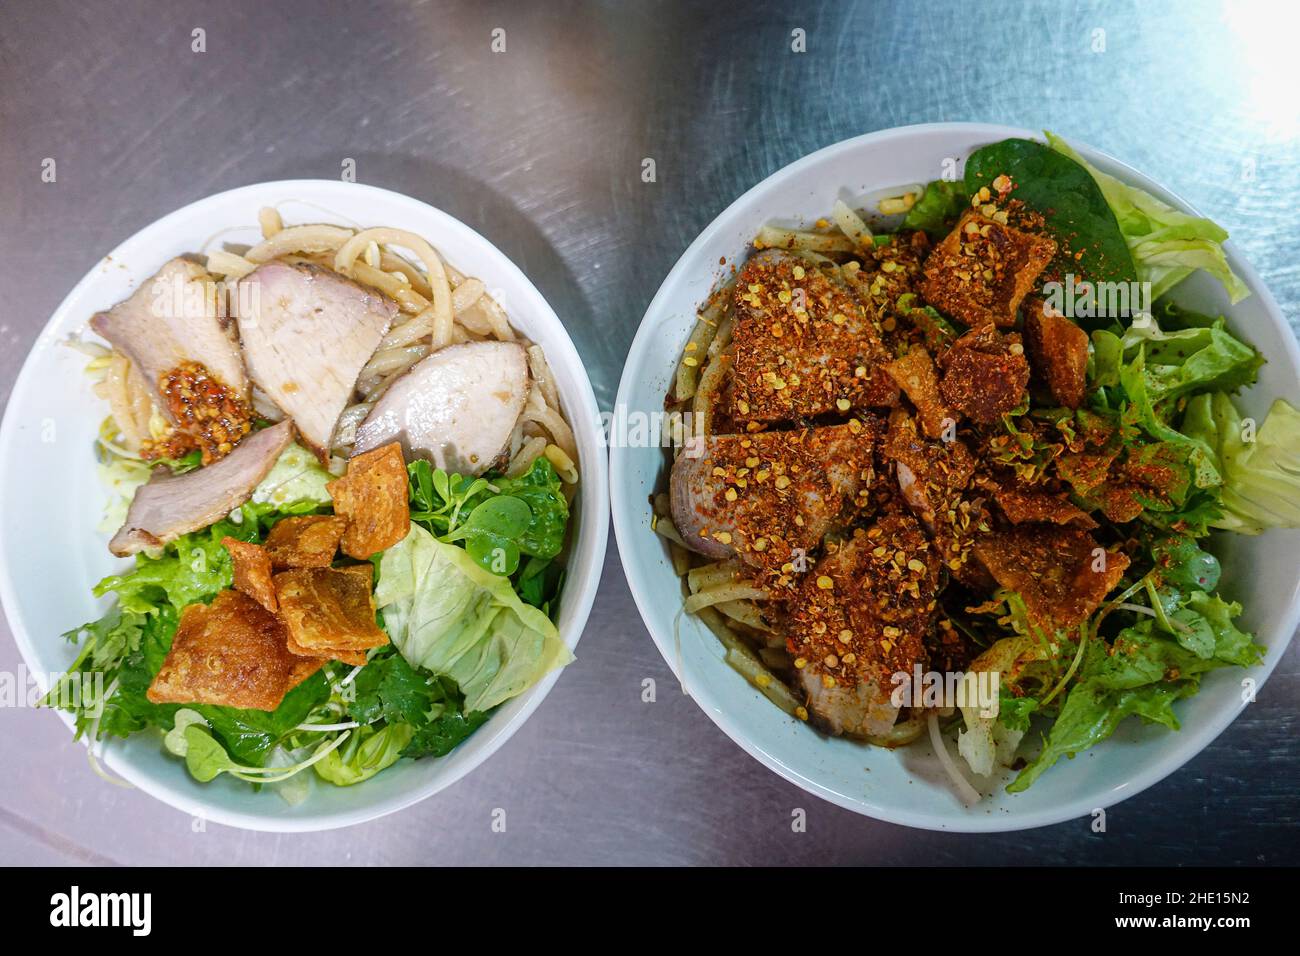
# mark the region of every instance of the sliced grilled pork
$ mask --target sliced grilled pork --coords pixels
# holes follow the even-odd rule
[[[131,297],[90,319],[91,327],[131,360],[145,376],[156,396],[165,378],[186,363],[197,362],[241,399],[247,402],[249,387],[232,319],[216,313],[201,281],[204,269],[178,257],[167,262],[151,280],[143,284]],[[163,411],[175,420],[174,411],[160,402]]]
[[[145,549],[159,547],[183,534],[209,526],[243,503],[272,468],[280,454],[292,440],[292,423],[284,422],[249,435],[227,456],[212,464],[180,475],[173,475],[160,467],[148,482],[137,490],[123,525],[110,541],[109,548],[115,555],[126,556]]]
[[[881,736],[896,722],[898,711],[890,699],[897,674],[911,675],[915,664],[924,659],[924,637],[933,617],[933,603],[938,590],[940,554],[911,516],[889,516],[832,549],[801,581],[797,598],[789,603],[788,649],[795,659],[808,699],[808,708],[819,724],[833,734]]]
[[[255,284],[255,293],[242,294],[239,327],[248,373],[254,384],[295,423],[304,443],[324,461],[328,456],[328,449],[338,418],[349,402],[360,373],[391,326],[398,309],[394,301],[329,270],[315,266],[271,262],[259,267],[242,281]]]
[[[387,390],[358,429],[353,454],[360,454],[393,441],[400,441],[407,461],[421,457],[448,471],[465,475],[481,475],[506,451],[528,395],[529,375],[526,350],[514,342],[480,341],[446,347],[421,360]]]
[[[732,334],[735,350],[732,384],[732,415],[736,421],[788,422],[815,415],[897,404],[899,389],[881,367],[890,360],[868,308],[847,289],[832,283],[820,270],[786,251],[766,250],[751,257],[737,276],[735,291],[735,319]]]
[[[674,523],[690,548],[717,559],[737,555],[750,565],[762,569],[778,568],[791,561],[795,548],[808,552],[817,547],[825,533],[848,517],[855,504],[864,500],[872,478],[873,445],[880,426],[874,419],[854,420],[844,425],[791,431],[705,437],[700,445],[679,454],[670,475],[670,497]]]
[[[805,667],[800,674],[802,686],[807,698],[807,708],[822,728],[832,734],[859,738],[884,737],[897,722],[899,710],[891,701],[892,686],[883,688],[876,680],[870,679],[851,685],[825,685],[824,676],[819,667]]]

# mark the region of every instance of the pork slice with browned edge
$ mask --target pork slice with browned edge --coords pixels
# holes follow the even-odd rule
[[[142,550],[158,548],[184,534],[210,526],[245,502],[274,465],[279,456],[292,441],[293,427],[288,421],[251,433],[225,457],[205,467],[175,476],[160,466],[146,484],[137,489],[124,523],[109,543],[110,551],[119,556],[127,556]]]

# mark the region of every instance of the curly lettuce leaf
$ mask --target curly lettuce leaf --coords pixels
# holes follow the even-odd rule
[[[208,602],[232,583],[231,558],[220,542],[226,535],[245,541],[261,541],[274,523],[287,515],[307,513],[320,509],[318,501],[303,499],[284,505],[249,502],[209,528],[182,536],[155,555],[138,554],[131,569],[105,578],[93,589],[96,596],[116,594],[117,601],[100,619],[68,632],[67,638],[82,641],[82,650],[70,671],[80,674],[101,673],[107,699],[85,700],[75,709],[78,734],[124,737],[149,727],[171,730],[178,706],[152,704],[145,693],[169,651],[182,608],[190,604]],[[259,767],[273,748],[286,738],[316,705],[329,697],[328,683],[318,673],[288,693],[277,711],[271,713],[201,705],[192,708],[206,719],[213,735],[236,762]]]
[[[1223,285],[1232,304],[1249,295],[1249,290],[1228,264],[1222,245],[1228,238],[1228,233],[1211,220],[1182,213],[1141,189],[1127,185],[1091,166],[1061,138],[1050,132],[1044,134],[1052,149],[1083,167],[1094,179],[1113,213],[1131,253],[1139,281],[1151,283],[1151,298],[1158,298],[1199,268],[1206,270]]]
[[[1179,724],[1172,703],[1197,692],[1201,674],[1225,666],[1251,666],[1260,660],[1264,649],[1232,622],[1242,607],[1197,590],[1188,600],[1184,622],[1198,621],[1210,640],[1208,653],[1186,647],[1161,630],[1155,618],[1146,618],[1120,632],[1111,644],[1095,638],[1089,644],[1076,683],[1072,686],[1039,754],[1028,764],[1008,787],[1009,792],[1022,792],[1062,757],[1072,756],[1109,737],[1126,718],[1133,715],[1178,730]]]
[[[1174,331],[1163,331],[1154,320],[1133,324],[1125,331],[1121,343],[1125,358],[1131,360],[1141,351],[1144,357],[1143,373],[1146,392],[1152,402],[1165,402],[1198,391],[1222,390],[1233,391],[1253,384],[1264,361],[1262,355],[1227,332],[1224,319],[1220,318],[1207,325],[1189,327]]]
[[[1194,486],[1201,489],[1214,488],[1223,482],[1211,447],[1199,438],[1185,434],[1169,423],[1170,406],[1159,406],[1156,389],[1146,371],[1145,346],[1139,345],[1135,357],[1120,368],[1120,385],[1130,404],[1127,413],[1142,430],[1157,442],[1166,443],[1182,451],[1194,472]]]
[[[464,711],[485,711],[523,692],[547,673],[574,660],[547,614],[521,600],[508,580],[484,568],[459,547],[440,541],[419,524],[413,524],[406,538],[382,554],[376,598],[385,627],[398,650],[408,662],[454,680],[464,696]]]

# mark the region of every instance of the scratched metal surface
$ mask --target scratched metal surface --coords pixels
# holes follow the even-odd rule
[[[75,281],[110,247],[169,210],[218,190],[267,179],[338,176],[344,157],[356,159],[359,179],[431,201],[478,228],[517,262],[550,299],[590,363],[599,400],[608,407],[634,330],[658,283],[690,240],[738,193],[802,154],[859,132],[924,121],[967,119],[1055,129],[1113,153],[1168,184],[1227,226],[1295,322],[1300,294],[1295,238],[1300,232],[1300,139],[1290,5],[1224,10],[1214,3],[828,4],[749,3],[730,13],[717,4],[493,5],[211,2],[117,5],[7,0],[0,8],[0,401],[46,318]],[[1294,645],[1255,705],[1184,770],[1111,811],[1105,835],[1082,820],[1027,833],[980,837],[920,833],[867,820],[802,794],[741,753],[674,685],[633,607],[612,541],[603,585],[576,663],[523,730],[473,776],[413,809],[359,828],[317,835],[261,835],[213,827],[195,834],[188,818],[142,795],[99,782],[54,715],[21,708],[0,710],[0,863],[354,864],[389,863],[766,864],[1297,863],[1300,649]],[[0,636],[0,670],[16,671],[19,656],[7,632]],[[58,183],[40,183],[42,158],[57,158]],[[641,158],[657,159],[658,183],[641,183]],[[658,703],[640,702],[644,677],[659,681]],[[490,53],[490,32],[506,29],[506,53]],[[507,809],[506,833],[491,832],[493,808]],[[807,833],[792,833],[791,811],[807,810]],[[191,52],[191,30],[206,30],[207,53]],[[806,30],[807,53],[790,51],[793,29]]]

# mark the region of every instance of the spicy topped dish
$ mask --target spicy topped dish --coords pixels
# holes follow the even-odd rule
[[[1223,230],[1094,169],[1050,133],[1045,142],[1011,138],[972,151],[963,175],[896,192],[867,212],[839,202],[812,228],[761,227],[747,256],[702,304],[665,401],[681,436],[664,486],[654,499],[654,522],[683,581],[684,610],[700,617],[726,647],[726,660],[793,719],[872,745],[900,748],[927,736],[958,794],[972,804],[1008,766],[1018,772],[1007,789],[1022,792],[1055,763],[1106,738],[1127,716],[1178,728],[1177,700],[1194,693],[1210,669],[1254,666],[1263,650],[1235,621],[1242,609],[1216,592],[1221,569],[1205,538],[1216,529],[1246,534],[1299,525],[1300,413],[1279,399],[1259,426],[1239,415],[1231,395],[1254,382],[1264,357],[1226,329],[1225,319],[1182,308],[1170,294],[1191,272],[1208,270],[1235,302],[1248,292],[1226,263]]]

